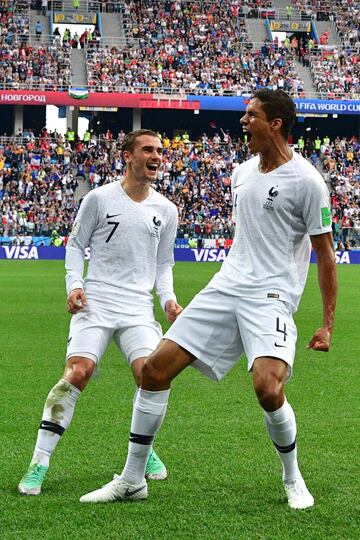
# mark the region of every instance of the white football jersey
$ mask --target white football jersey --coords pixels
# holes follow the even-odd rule
[[[138,306],[152,308],[153,301],[151,292],[155,285],[162,307],[170,299],[176,300],[173,289],[172,268],[174,264],[173,251],[178,222],[178,214],[175,205],[151,188],[148,198],[141,202],[135,202],[128,196],[119,182],[114,182],[95,189],[86,195],[79,209],[66,250],[66,281],[67,293],[76,288],[84,288],[87,298],[94,303],[106,304],[107,309],[117,312],[135,312]],[[83,279],[85,251],[90,246],[90,258],[87,276]]]
[[[287,302],[296,310],[306,282],[311,250],[310,235],[317,235],[331,232],[331,219],[329,195],[325,182],[317,170],[299,154],[293,152],[293,159],[267,174],[259,171],[260,157],[256,156],[237,166],[234,170],[232,180],[233,216],[236,226],[233,244],[226,260],[209,285],[227,294],[240,296],[277,298]]]

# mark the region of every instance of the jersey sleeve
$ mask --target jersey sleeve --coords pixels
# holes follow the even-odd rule
[[[332,225],[330,201],[329,193],[326,184],[320,175],[314,175],[306,178],[304,182],[303,217],[307,231],[310,236],[328,233],[332,230]]]
[[[238,173],[238,167],[237,167],[233,170],[231,178],[231,192],[232,200],[233,208],[235,204],[234,195],[234,188],[236,184],[236,181]],[[233,209],[234,211],[234,208]]]
[[[66,248],[65,266],[66,272],[66,290],[68,295],[73,290],[77,288],[83,288],[84,283],[83,276],[84,266],[85,248],[89,246],[90,239],[97,223],[97,198],[94,194],[94,192],[90,192],[83,200],[75,220]]]
[[[239,166],[237,166],[233,171],[231,178],[231,187],[232,207],[232,220],[235,224],[236,222],[236,214],[235,210],[236,206],[236,198],[235,187],[237,186],[239,174]]]
[[[156,292],[163,310],[168,300],[174,300],[176,303],[176,297],[173,286],[173,276],[172,269],[174,265],[174,245],[176,237],[178,224],[178,213],[175,205],[170,205],[167,215],[166,224],[162,232],[158,248],[157,259],[157,263],[155,283]]]

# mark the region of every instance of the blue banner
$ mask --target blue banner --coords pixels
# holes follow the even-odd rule
[[[186,250],[189,246],[189,239],[187,238],[177,238],[175,242],[175,248],[186,248]]]
[[[56,247],[52,246],[48,247],[26,246],[16,246],[10,245],[8,246],[0,246],[0,259],[10,259],[29,260],[33,259],[38,260],[65,260],[65,247]]]
[[[329,114],[345,114],[360,115],[360,100],[328,100],[314,99],[296,98],[294,101],[296,105],[298,113]],[[219,110],[244,111],[249,101],[251,95],[235,97],[229,96],[225,97],[209,96],[203,96],[187,95],[187,101],[200,101],[200,109],[209,110]]]
[[[31,260],[63,260],[65,257],[65,247],[21,246],[0,246],[0,259]],[[174,248],[175,261],[202,262],[224,262],[228,254],[229,250],[212,248],[194,249]],[[336,264],[360,264],[360,251],[335,251]],[[311,256],[311,263],[316,262],[316,258],[313,252]],[[90,258],[89,248],[86,248],[86,260]]]
[[[27,245],[27,246],[31,245],[40,246],[50,246],[52,241],[51,237],[47,236],[37,236],[25,235],[21,235],[19,239],[22,245]],[[0,236],[0,245],[13,245],[13,244],[17,237],[14,236],[8,237],[9,236],[3,237]]]

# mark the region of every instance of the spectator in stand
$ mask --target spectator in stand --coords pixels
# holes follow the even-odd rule
[[[39,42],[40,41],[42,34],[42,25],[40,21],[38,20],[35,25],[35,30],[36,38]]]
[[[60,32],[59,27],[56,27],[53,32],[53,36],[54,36],[56,41],[60,41],[61,36]]]
[[[71,46],[73,49],[77,49],[79,45],[79,36],[76,31],[75,33],[71,40],[70,41]]]
[[[88,42],[88,32],[86,28],[83,33],[81,35],[79,39],[80,46],[83,50]]]

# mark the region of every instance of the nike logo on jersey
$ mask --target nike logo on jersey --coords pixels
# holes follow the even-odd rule
[[[234,185],[234,189],[241,187],[243,187],[245,184],[240,183],[235,186]]]
[[[116,213],[118,214],[113,214],[111,215],[107,214],[106,217],[108,219],[110,219],[116,216],[118,216],[122,214],[120,213]]]
[[[275,347],[287,348],[286,345],[280,345],[275,342],[275,344],[274,342]]]
[[[125,490],[124,495],[126,497],[130,497],[143,490],[144,488],[144,486],[141,487],[133,490],[131,490],[128,488]]]

